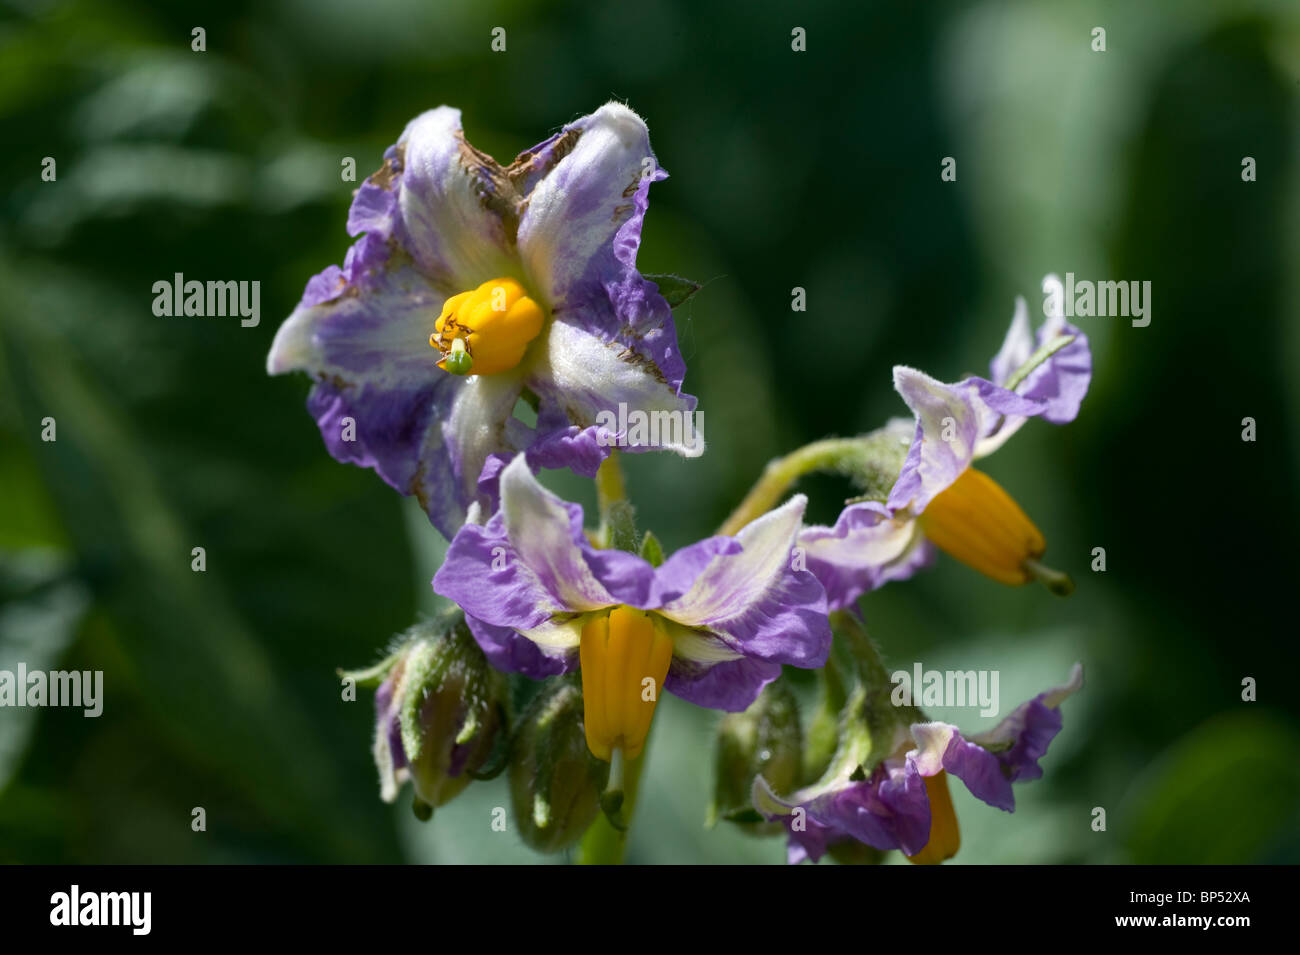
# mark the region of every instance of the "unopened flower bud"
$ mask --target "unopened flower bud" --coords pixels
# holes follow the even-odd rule
[[[510,771],[510,782],[515,817],[525,844],[541,852],[557,852],[575,843],[600,813],[600,798],[610,767],[589,752],[584,724],[584,701],[578,682],[570,677],[550,680],[533,700],[521,718]]]
[[[802,762],[802,739],[798,702],[785,680],[779,680],[767,686],[746,711],[724,715],[718,729],[715,762],[715,795],[709,811],[708,824],[713,826],[719,818],[725,818],[754,833],[779,832],[779,824],[763,823],[753,810],[751,795],[755,778],[760,773],[777,792],[787,792],[799,787]]]
[[[434,810],[459,794],[489,759],[504,725],[505,679],[491,666],[459,616],[417,625],[407,632],[408,640],[376,694],[377,727],[374,752],[381,779],[381,797],[388,802],[394,801],[402,784],[410,778],[415,791],[413,807],[418,818],[428,819]]]

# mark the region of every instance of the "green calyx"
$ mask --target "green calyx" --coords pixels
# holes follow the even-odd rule
[[[542,853],[558,852],[576,843],[601,812],[601,797],[606,785],[610,765],[589,754],[583,724],[583,701],[580,685],[574,676],[553,678],[538,692],[520,718],[509,773],[510,787],[514,814],[523,842]]]
[[[422,820],[465,789],[474,778],[484,778],[483,768],[509,733],[505,679],[491,667],[470,633],[462,615],[457,613],[410,628],[402,658],[400,676],[394,689],[401,738],[415,792],[414,812]]]
[[[855,438],[847,439],[839,446],[831,450],[826,463],[819,471],[842,474],[860,493],[854,500],[885,501],[902,468],[910,445],[911,435],[903,435],[895,429],[886,427]]]
[[[762,775],[776,791],[787,792],[797,787],[802,774],[803,746],[798,700],[786,681],[781,679],[768,685],[746,711],[724,715],[719,723],[715,747],[715,788],[706,823],[711,828],[720,818],[736,824],[755,835],[780,831],[779,823],[766,823],[753,809],[751,796],[756,776]]]
[[[866,723],[873,735],[886,746],[898,728],[925,721],[926,717],[919,708],[911,705],[896,705],[893,699],[894,683],[880,653],[861,620],[851,611],[835,611],[829,617],[836,642],[851,662],[850,666],[864,695],[859,718]],[[883,758],[890,753],[880,753],[878,757]]]
[[[830,617],[834,639],[832,655],[823,671],[822,699],[805,743],[802,777],[811,790],[826,790],[847,782],[867,779],[881,761],[891,756],[907,726],[925,718],[915,707],[895,706],[891,698],[893,686],[886,667],[860,620],[848,611],[836,611]],[[769,780],[775,793],[788,795],[796,786],[783,790]],[[854,861],[875,861],[873,857]]]
[[[642,538],[639,552],[641,557],[654,567],[660,566],[665,558],[662,546],[658,539],[652,532],[647,530]]]
[[[833,652],[820,672],[821,690],[817,706],[807,730],[803,751],[804,757],[802,779],[807,780],[817,780],[827,769],[838,747],[840,732],[841,713],[847,702],[848,693],[841,665],[833,648]]]

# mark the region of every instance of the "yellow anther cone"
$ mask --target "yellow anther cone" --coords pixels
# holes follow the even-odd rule
[[[523,286],[513,278],[499,278],[483,283],[475,289],[452,296],[445,301],[429,343],[441,352],[440,367],[458,374],[491,374],[508,370],[520,363],[530,342],[538,336],[544,323],[544,314],[540,305],[528,296]],[[453,344],[460,339],[466,358],[459,354],[462,350]]]
[[[610,761],[614,747],[620,748],[626,758],[633,759],[641,753],[672,656],[672,641],[650,613],[621,606],[589,618],[581,633],[580,658],[584,699],[584,721],[588,747],[597,758]]]
[[[1025,563],[1041,556],[1047,548],[1042,534],[1011,497],[994,481],[982,472],[969,466],[950,486],[931,501],[919,518],[924,534],[939,548],[963,563],[999,582],[1011,585],[1025,584],[1033,578]]]

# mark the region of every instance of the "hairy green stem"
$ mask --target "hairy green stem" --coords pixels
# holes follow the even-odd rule
[[[603,812],[588,829],[579,844],[576,862],[582,865],[622,865],[626,847],[628,832],[637,801],[642,772],[648,751],[649,741],[648,737],[645,746],[635,759],[625,760],[622,769],[621,787],[623,798],[617,814],[620,818],[621,828],[615,826]]]
[[[599,466],[595,479],[599,514],[603,517],[616,502],[626,501],[626,486],[617,449],[612,449],[610,454]]]
[[[718,530],[721,535],[733,536],[746,525],[775,506],[788,489],[802,476],[816,471],[837,469],[844,457],[855,452],[861,443],[860,438],[831,438],[806,445],[781,458],[771,461],[758,481]]]
[[[760,478],[733,512],[719,528],[718,534],[732,536],[753,520],[772,509],[801,477],[812,472],[838,472],[871,486],[885,477],[885,486],[868,495],[883,498],[903,462],[901,453],[891,442],[889,428],[882,428],[868,435],[846,438],[830,438],[811,443],[769,463]],[[1046,343],[1013,373],[1003,386],[1012,391],[1050,357],[1073,342],[1076,335],[1061,335]]]

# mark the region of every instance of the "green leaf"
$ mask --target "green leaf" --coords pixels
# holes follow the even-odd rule
[[[28,673],[56,668],[65,651],[72,643],[89,602],[89,594],[81,582],[67,575],[67,561],[49,552],[30,550],[11,554],[0,553],[0,634],[0,669],[15,673],[20,662],[25,664]],[[0,721],[0,790],[4,789],[12,773],[16,770],[41,710],[23,707],[8,710]],[[16,692],[25,692],[25,687],[18,686]]]
[[[1242,704],[1243,712],[1215,717],[1179,739],[1154,762],[1132,791],[1133,802],[1111,816],[1112,822],[1119,829],[1135,863],[1197,865],[1271,861],[1267,855],[1300,827],[1300,770],[1294,758],[1300,743],[1295,730],[1270,714],[1246,709],[1259,704]]]
[[[672,308],[680,306],[702,288],[702,284],[671,274],[647,274],[645,278],[655,283],[660,293]]]
[[[0,259],[0,279],[14,305],[0,332],[0,358],[6,386],[76,560],[96,573],[95,642],[87,651],[105,660],[105,715],[72,743],[84,749],[58,755],[63,762],[121,758],[113,743],[126,730],[142,737],[140,758],[165,758],[176,768],[172,778],[138,790],[125,778],[77,796],[73,811],[87,817],[86,825],[103,825],[140,799],[160,797],[166,812],[188,811],[201,791],[209,816],[242,813],[273,834],[263,848],[244,847],[217,829],[212,836],[221,848],[195,849],[146,824],[136,858],[195,859],[200,852],[289,853],[318,861],[375,861],[395,848],[391,823],[384,814],[363,811],[377,800],[364,742],[374,723],[368,707],[341,701],[331,664],[349,648],[379,645],[412,610],[405,581],[398,585],[404,555],[381,546],[399,530],[396,508],[379,509],[359,497],[338,508],[339,474],[328,458],[303,465],[291,442],[267,442],[259,432],[282,414],[266,401],[273,383],[246,390],[220,387],[262,362],[262,342],[217,324],[184,326],[141,320],[138,305],[103,284],[57,266]],[[212,430],[195,432],[194,425],[215,393],[222,393],[242,438],[263,448],[256,467],[233,464],[228,444]],[[320,581],[336,581],[369,600],[322,600]],[[35,424],[47,415],[58,420],[57,441],[40,442]],[[195,546],[204,547],[207,565],[201,573],[191,562]],[[111,346],[130,334],[138,343],[129,350]],[[95,335],[86,334],[85,316],[93,314]],[[37,852],[68,851],[46,842]],[[154,403],[165,386],[165,411]]]

